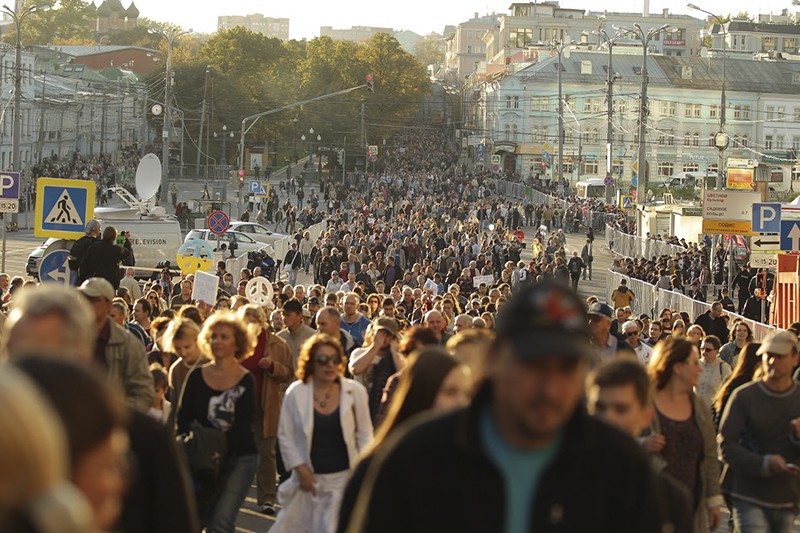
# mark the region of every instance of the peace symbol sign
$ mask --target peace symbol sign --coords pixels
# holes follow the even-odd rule
[[[271,282],[263,277],[259,276],[251,279],[248,282],[245,289],[245,294],[250,302],[263,307],[272,307],[273,290]]]

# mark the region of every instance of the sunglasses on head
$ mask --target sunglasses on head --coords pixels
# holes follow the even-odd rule
[[[319,356],[315,357],[316,364],[322,365],[326,365],[330,363],[337,365],[341,364],[342,360],[341,356],[337,354],[338,355],[323,356]]]

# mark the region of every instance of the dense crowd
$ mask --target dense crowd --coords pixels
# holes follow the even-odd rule
[[[792,376],[799,363],[797,331],[775,331],[757,344],[747,323],[726,318],[726,296],[697,318],[662,309],[657,319],[632,313],[636,296],[622,283],[606,303],[593,297],[581,302],[574,289],[592,270],[594,236],[568,208],[561,212],[500,196],[486,174],[466,172],[441,136],[429,134],[394,138],[382,171],[344,184],[322,183],[317,206],[292,206],[316,220],[325,201],[328,227],[316,241],[298,225],[269,302],[259,306],[249,285],[262,282],[262,264],[241,270],[239,283],[223,262],[217,266],[218,289],[212,298],[196,296],[202,276],[187,273],[174,282],[168,270],[142,286],[130,268],[120,278],[116,231],[90,222],[86,237],[70,251],[81,277],[78,289],[0,278],[6,306],[0,368],[0,531],[231,532],[255,478],[257,511],[276,517],[271,532],[462,532],[547,530],[644,533],[670,531],[703,533],[720,527],[722,506],[729,507],[739,532],[788,532],[800,502],[800,389]],[[655,267],[683,280],[694,276],[704,251],[698,246],[677,260],[621,261],[614,267],[647,278]],[[568,253],[565,232],[586,230],[585,245]],[[109,268],[87,270],[93,255],[110,257]]]

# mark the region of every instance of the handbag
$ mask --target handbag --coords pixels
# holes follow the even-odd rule
[[[188,432],[182,433],[177,433],[177,414],[181,408],[185,391],[189,376],[195,369],[201,360],[197,360],[191,367],[182,384],[177,406],[174,427],[178,447],[184,452],[193,480],[204,480],[216,482],[220,475],[223,463],[227,455],[227,438],[224,432],[212,427],[205,427],[196,420],[192,421]]]

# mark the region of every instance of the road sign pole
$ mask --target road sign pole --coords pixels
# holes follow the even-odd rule
[[[5,214],[3,215],[2,234],[2,255],[0,269],[5,274],[6,266],[6,252],[7,248],[6,247],[7,243],[6,224]]]

